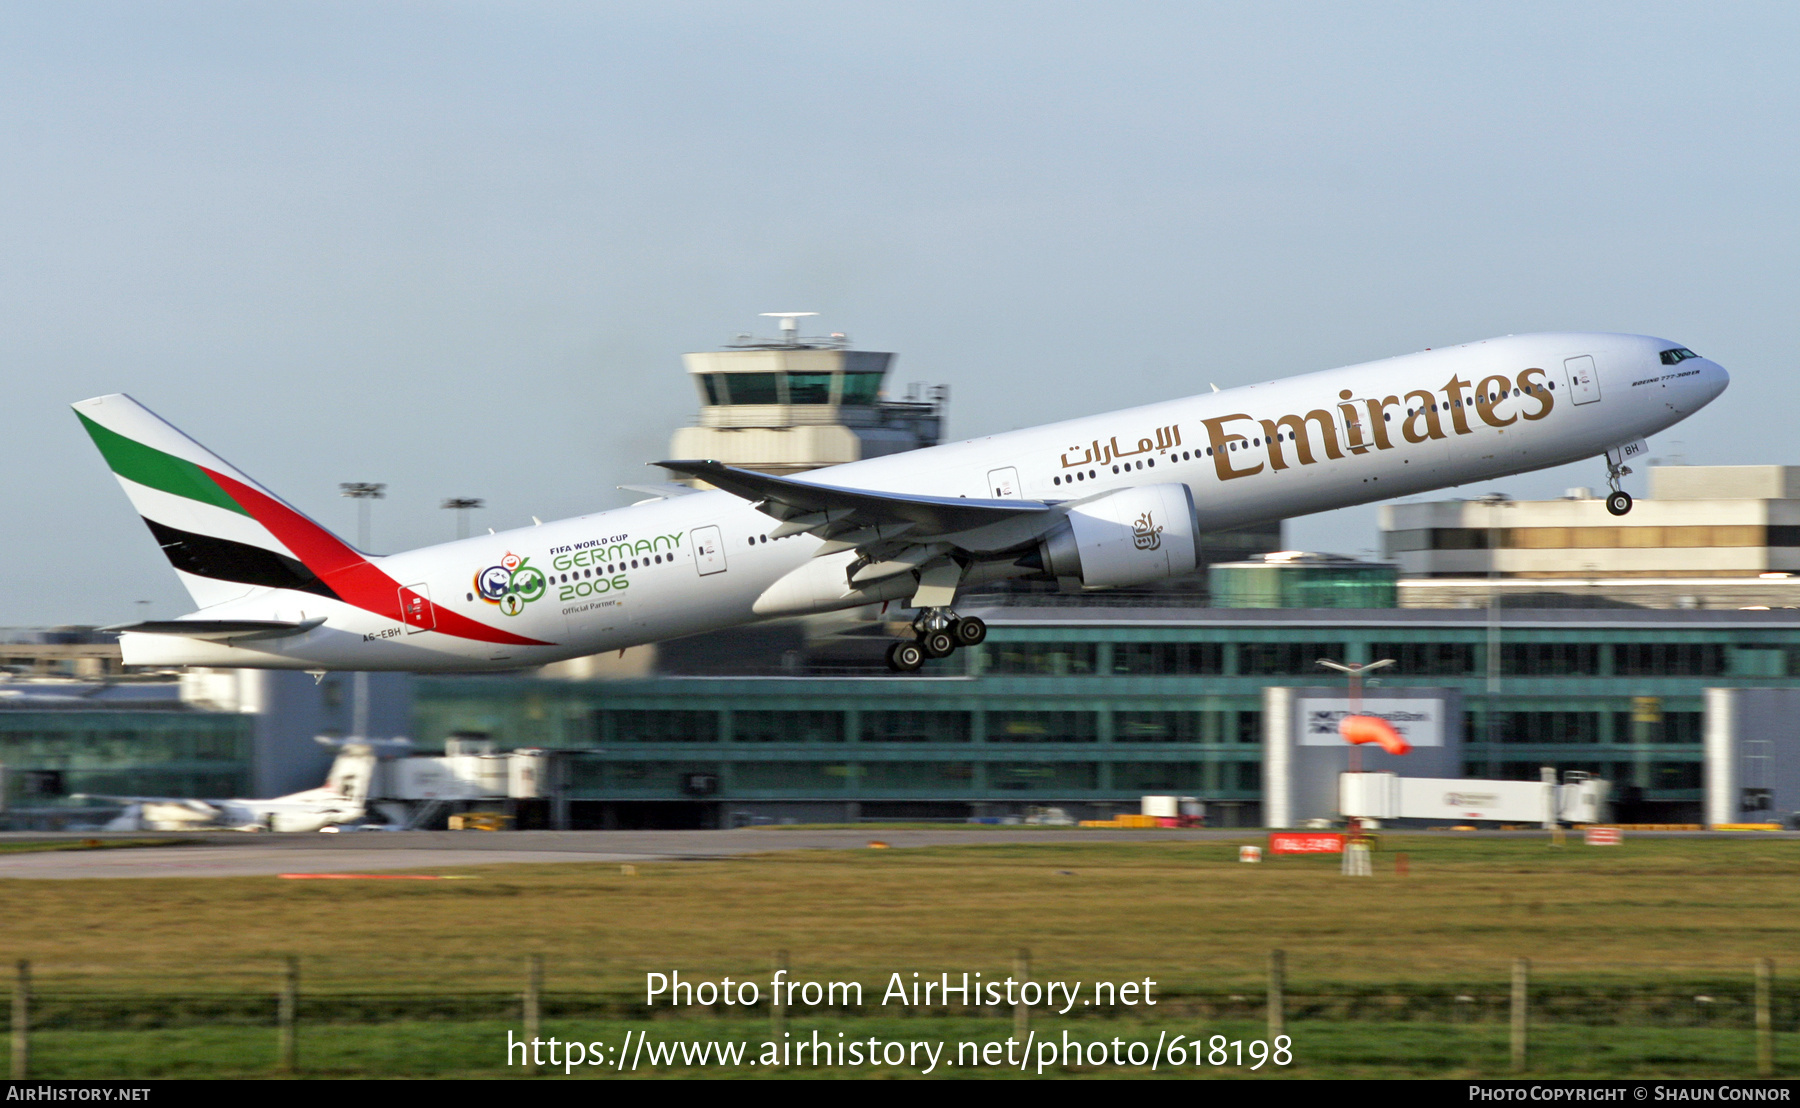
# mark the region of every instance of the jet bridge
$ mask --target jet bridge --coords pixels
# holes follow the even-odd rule
[[[485,740],[450,739],[442,756],[420,755],[392,759],[382,763],[374,785],[372,803],[395,826],[412,829],[428,826],[454,811],[464,810],[470,806],[541,800],[551,795],[551,752],[530,748],[495,754],[492,743]]]
[[[1486,821],[1539,824],[1547,828],[1563,823],[1595,823],[1603,821],[1610,782],[1572,770],[1559,785],[1554,768],[1544,767],[1539,781],[1507,781],[1454,778],[1411,778],[1388,772],[1341,773],[1339,780],[1339,810],[1344,817],[1383,820]]]

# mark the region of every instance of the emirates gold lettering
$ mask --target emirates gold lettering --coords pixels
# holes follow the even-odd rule
[[[1494,427],[1505,427],[1517,421],[1517,415],[1508,415],[1502,420],[1496,410],[1509,396],[1513,383],[1510,377],[1495,375],[1483,379],[1478,386],[1477,403],[1477,413],[1483,421]]]
[[[1554,405],[1554,394],[1533,376],[1542,377],[1547,375],[1542,368],[1529,368],[1519,374],[1517,382],[1522,394],[1522,399],[1536,401],[1540,406],[1536,413],[1528,412],[1521,413],[1526,421],[1535,421],[1543,418],[1549,414]]]
[[[1542,368],[1528,368],[1515,377],[1495,373],[1481,378],[1478,386],[1455,375],[1436,392],[1420,389],[1380,398],[1356,398],[1351,388],[1339,390],[1336,411],[1321,407],[1300,415],[1288,413],[1272,419],[1237,413],[1202,419],[1218,479],[1225,481],[1343,458],[1347,455],[1395,449],[1388,408],[1400,408],[1399,432],[1406,443],[1419,444],[1475,433],[1483,425],[1501,430],[1518,422],[1544,419],[1552,410],[1556,399]],[[1122,446],[1116,436],[1067,449],[1060,459],[1065,468],[1101,464],[1146,453],[1168,453],[1181,443],[1178,424],[1154,429],[1154,438],[1140,437],[1133,446]],[[1268,461],[1253,463],[1232,455],[1249,453],[1258,428]],[[1536,406],[1530,411],[1508,405],[1509,400]],[[1473,426],[1468,415],[1472,408],[1481,423]],[[1441,415],[1449,412],[1449,427]]]
[[[1260,463],[1251,468],[1238,470],[1231,465],[1230,453],[1239,442],[1249,444],[1248,436],[1228,433],[1225,429],[1226,424],[1242,421],[1252,421],[1252,417],[1242,412],[1229,415],[1201,420],[1207,430],[1217,475],[1220,480],[1229,480],[1253,475],[1262,472],[1265,466]]]
[[[1289,468],[1284,456],[1284,439],[1294,445],[1299,464],[1309,465],[1315,462],[1308,439],[1305,422],[1301,417],[1289,415],[1276,420],[1259,420],[1265,434],[1271,469],[1279,471]]]
[[[1419,407],[1409,413],[1402,427],[1403,435],[1408,442],[1416,444],[1447,437],[1443,430],[1437,407],[1438,401],[1436,394],[1422,390],[1416,390],[1406,394],[1406,401],[1419,400]],[[1423,428],[1418,427],[1422,422]]]
[[[1471,429],[1467,422],[1467,415],[1462,390],[1470,388],[1472,383],[1453,376],[1451,380],[1441,387],[1450,400],[1450,414],[1452,423],[1457,434],[1464,435],[1471,433]]]
[[[1335,423],[1329,411],[1322,409],[1316,409],[1307,413],[1304,418],[1309,421],[1315,421],[1319,424],[1320,434],[1326,455],[1329,459],[1340,459],[1344,456],[1337,439]]]
[[[1401,402],[1398,397],[1389,396],[1379,400],[1369,399],[1365,402],[1370,416],[1370,423],[1376,447],[1382,450],[1392,449],[1392,444],[1387,432],[1385,409],[1389,406],[1399,406]]]

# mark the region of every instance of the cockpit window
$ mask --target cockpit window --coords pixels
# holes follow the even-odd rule
[[[1661,363],[1667,365],[1675,365],[1684,360],[1700,357],[1692,351],[1685,348],[1675,348],[1661,352]]]

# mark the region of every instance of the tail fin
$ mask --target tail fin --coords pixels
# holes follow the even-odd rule
[[[286,589],[340,601],[395,623],[406,623],[408,607],[430,601],[389,576],[378,565],[127,396],[114,394],[75,403],[76,413],[200,608],[240,599],[258,589]],[[476,641],[517,645],[547,645],[541,641],[494,628],[447,608],[437,608],[434,631]],[[313,622],[284,619],[243,619],[205,620],[206,630],[234,635],[244,628],[300,633]]]
[[[367,802],[379,757],[373,746],[362,743],[346,743],[340,750],[328,773],[324,788],[339,798],[360,803]]]
[[[328,582],[338,573],[368,563],[347,545],[125,394],[114,394],[81,401],[72,407],[198,606],[203,608],[241,597],[258,588],[289,589],[337,599],[340,593]]]

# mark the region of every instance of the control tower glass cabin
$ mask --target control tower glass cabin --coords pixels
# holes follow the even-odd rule
[[[672,457],[710,459],[771,474],[783,475],[936,445],[940,438],[947,388],[911,385],[904,400],[885,399],[883,386],[895,354],[849,349],[847,336],[801,337],[792,326],[792,312],[783,321],[783,338],[767,340],[744,334],[723,350],[684,354],[685,367],[696,383],[702,405],[696,425],[678,429],[672,439]]]

